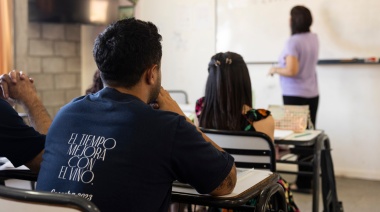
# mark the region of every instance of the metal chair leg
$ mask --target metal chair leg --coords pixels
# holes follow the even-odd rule
[[[287,212],[287,210],[285,196],[283,187],[279,184],[274,184],[263,189],[260,195],[259,201],[256,208],[256,212],[266,212],[268,207],[270,208],[272,207],[275,211],[282,212]]]

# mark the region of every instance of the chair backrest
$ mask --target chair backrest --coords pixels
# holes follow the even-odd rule
[[[208,129],[200,128],[208,137],[227,152],[232,155],[235,159],[235,163],[238,168],[251,168],[269,170],[275,173],[276,169],[275,154],[275,149],[274,144],[270,138],[270,137],[265,134],[260,132],[240,131],[234,131],[220,130]]]
[[[72,195],[66,194],[61,194],[28,190],[14,188],[2,186],[0,184],[0,199],[1,211],[24,212],[24,211],[33,212],[48,212],[52,211],[57,212],[65,211],[63,212],[73,211],[96,212],[100,211],[93,203],[79,196]]]
[[[188,96],[186,92],[182,90],[168,90],[169,93],[172,98],[179,104],[186,104],[190,103],[188,101]]]

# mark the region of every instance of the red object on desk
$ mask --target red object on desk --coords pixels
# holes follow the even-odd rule
[[[371,57],[367,58],[363,61],[370,63],[375,63],[379,62],[379,58],[375,57]]]

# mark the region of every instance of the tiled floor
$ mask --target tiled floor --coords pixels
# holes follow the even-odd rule
[[[353,212],[372,211],[370,212],[380,211],[380,181],[374,181],[344,178],[339,178],[336,178],[338,196],[338,200],[343,202],[343,207],[345,212]],[[312,195],[302,194],[298,193],[294,193],[294,198],[301,212],[307,212],[312,211]],[[323,205],[322,198],[320,198],[319,211],[323,211]]]

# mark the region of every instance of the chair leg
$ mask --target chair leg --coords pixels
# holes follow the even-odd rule
[[[337,195],[335,178],[332,160],[330,152],[332,150],[328,149],[324,149],[326,150],[322,150],[321,155],[322,180],[322,192],[323,198],[324,212],[343,212],[343,203],[339,201],[338,202],[338,197]]]
[[[258,203],[256,208],[256,212],[266,212],[268,207],[272,207],[270,210],[274,209],[274,211],[283,212],[287,212],[287,210],[285,196],[283,187],[279,184],[275,184],[270,186],[263,189],[260,195]]]

